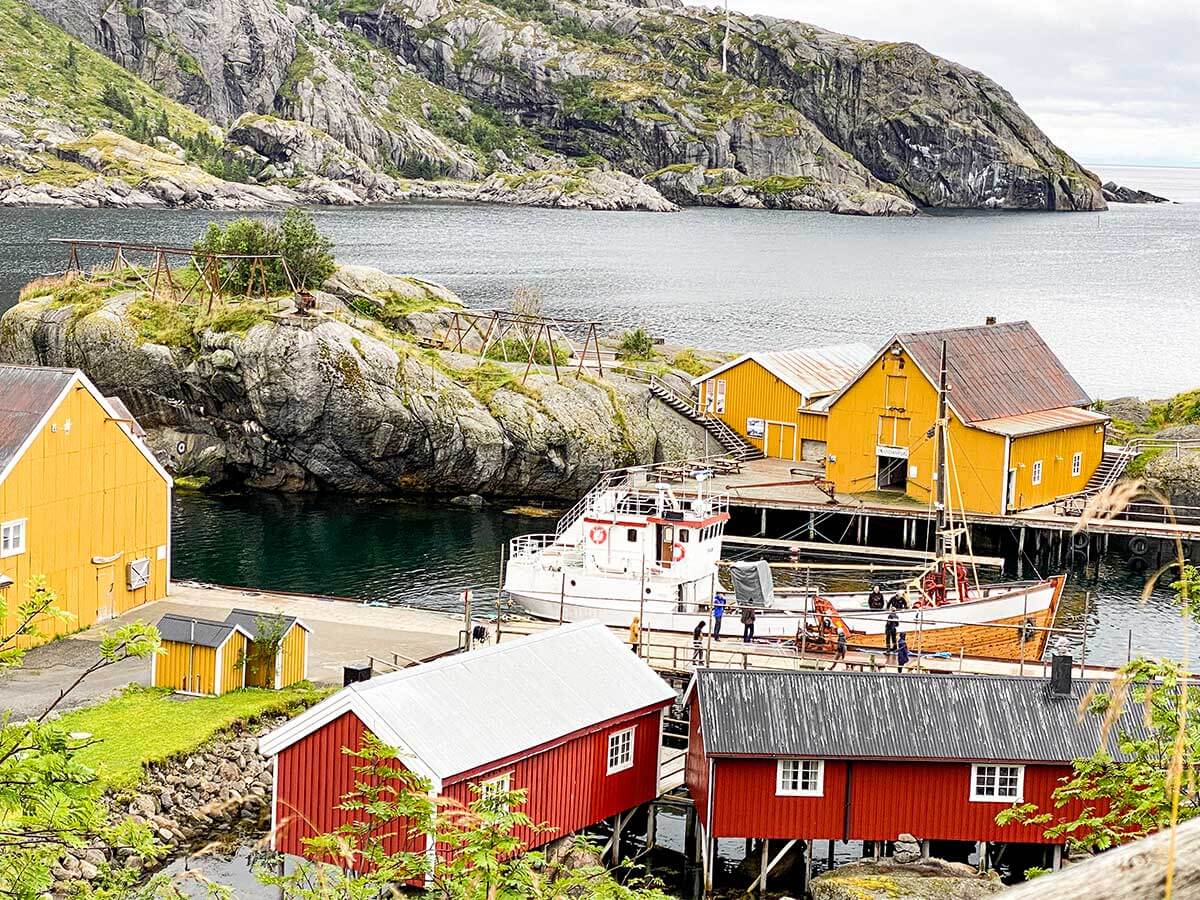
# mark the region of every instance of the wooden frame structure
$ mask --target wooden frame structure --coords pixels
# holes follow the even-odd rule
[[[62,275],[82,274],[84,270],[79,258],[79,248],[108,249],[113,251],[112,261],[106,270],[115,275],[127,269],[133,271],[151,293],[152,300],[159,299],[160,285],[169,292],[169,296],[179,304],[186,303],[195,291],[199,302],[203,306],[207,297],[206,312],[211,312],[214,300],[218,301],[228,276],[221,274],[224,262],[249,261],[250,267],[244,299],[248,300],[257,294],[256,287],[261,288],[261,301],[269,302],[268,261],[279,261],[293,294],[299,293],[285,258],[278,254],[234,254],[199,251],[192,248],[145,244],[117,241],[68,238],[53,238],[50,242],[68,246],[68,264]],[[200,276],[181,296],[169,263],[172,257],[186,257]],[[126,258],[127,253],[154,254],[149,278]]]
[[[569,348],[573,357],[575,349],[567,333],[572,331],[583,334],[583,343],[575,370],[576,377],[582,374],[590,346],[600,378],[604,376],[603,362],[600,353],[598,330],[599,323],[595,321],[543,317],[494,309],[490,311],[457,310],[453,312],[451,322],[442,338],[440,348],[465,353],[465,343],[473,332],[480,340],[478,355],[481,364],[493,346],[500,345],[506,362],[521,360],[509,360],[505,340],[514,329],[527,355],[521,382],[525,382],[536,359],[537,348],[544,340],[556,381],[561,377],[555,354],[554,331],[559,333],[561,342]]]

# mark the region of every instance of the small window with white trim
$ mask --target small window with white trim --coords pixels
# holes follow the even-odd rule
[[[1075,452],[1072,457],[1071,470],[1072,477],[1077,477],[1081,475],[1082,467],[1082,452]]]
[[[799,759],[779,759],[777,763],[777,795],[786,796],[823,796],[823,760]]]
[[[983,802],[1023,802],[1024,766],[1008,765],[977,764],[972,766],[972,775],[970,801]]]
[[[636,543],[638,540],[638,528],[627,528],[627,542],[632,543]]]
[[[506,773],[479,783],[479,799],[495,805],[499,809],[508,810],[508,803],[504,799],[511,791],[511,773]]]
[[[25,552],[26,546],[26,519],[17,519],[0,524],[0,558],[18,555]]]
[[[1042,481],[1043,464],[1042,460],[1037,460],[1032,463],[1031,478],[1032,485],[1040,485]]]
[[[607,768],[607,774],[611,775],[631,768],[633,764],[634,746],[634,728],[630,728],[611,733],[608,737]]]

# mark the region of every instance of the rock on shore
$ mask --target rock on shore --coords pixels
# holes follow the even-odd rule
[[[996,875],[979,875],[970,866],[931,858],[902,864],[889,858],[877,861],[866,860],[840,866],[813,879],[811,890],[813,900],[941,900],[948,897],[957,900],[977,900],[999,894],[1005,889]]]
[[[137,323],[145,318],[143,292],[123,289],[87,308],[60,304],[52,291],[17,304],[0,319],[0,360],[83,368],[104,393],[120,395],[148,432],[151,445],[172,472],[237,485],[284,490],[334,490],[369,494],[401,491],[510,497],[572,498],[588,490],[605,469],[703,453],[703,439],[690,424],[651,396],[644,385],[622,379],[533,374],[521,384],[523,366],[426,349],[416,339],[434,333],[454,295],[437,285],[355,267],[331,278],[321,313],[310,317],[256,315],[232,324],[199,319],[180,322],[164,344]],[[342,300],[351,298],[373,318],[351,315]]]
[[[1167,198],[1161,197],[1148,192],[1119,185],[1111,180],[1102,185],[1101,192],[1105,200],[1109,202],[1140,204],[1170,202]]]

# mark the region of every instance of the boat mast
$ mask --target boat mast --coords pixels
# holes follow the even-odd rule
[[[939,563],[943,561],[948,527],[946,460],[947,395],[948,387],[947,342],[942,340],[941,352],[936,429],[936,468],[937,476],[936,499],[936,523],[937,537],[936,558]]]

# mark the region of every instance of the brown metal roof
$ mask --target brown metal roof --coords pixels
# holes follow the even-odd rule
[[[949,403],[959,418],[968,423],[1065,407],[1088,406],[1092,400],[1029,323],[1024,321],[923,332],[903,333],[896,338],[936,386],[938,380],[942,341],[947,343]]]
[[[1098,412],[1078,407],[1064,407],[1056,409],[1041,411],[991,419],[976,421],[973,426],[982,430],[1013,437],[1039,434],[1082,425],[1098,425],[1110,421],[1110,417]]]
[[[4,475],[8,467],[16,458],[25,442],[54,405],[76,374],[76,370],[0,364],[0,478]]]
[[[146,433],[120,397],[116,396],[110,396],[105,398],[116,418],[128,424],[133,434],[138,437],[145,437]]]

